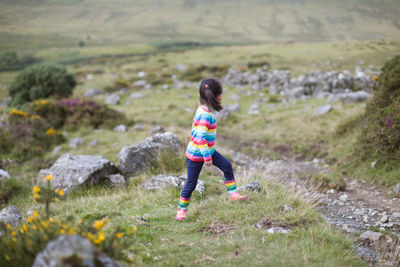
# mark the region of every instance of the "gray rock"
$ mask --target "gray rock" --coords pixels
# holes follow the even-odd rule
[[[259,108],[259,104],[258,103],[254,103],[248,110],[248,114],[253,115],[259,114],[261,112],[257,109]]]
[[[72,138],[69,142],[69,145],[71,148],[76,149],[78,146],[79,145],[83,144],[84,140],[82,138],[78,137],[73,139]]]
[[[55,147],[52,152],[53,155],[57,155],[60,151],[62,148],[62,146],[60,145],[56,147]]]
[[[38,177],[39,182],[41,182],[43,178],[50,174],[54,177],[50,182],[53,188],[58,188],[68,192],[74,188],[83,184],[92,185],[97,183],[103,179],[108,175],[117,173],[118,169],[113,163],[101,156],[94,156],[78,155],[76,156],[68,154],[64,154],[58,158],[56,162],[48,169],[44,169],[40,170]]]
[[[258,192],[262,189],[261,188],[259,181],[254,181],[256,182],[251,182],[245,185],[240,186],[236,189],[239,191],[245,190],[249,190],[253,191]]]
[[[93,267],[97,266],[112,267],[122,267],[123,265],[113,260],[98,249],[88,240],[78,235],[61,235],[56,239],[48,242],[44,250],[37,254],[32,267],[41,267],[46,266],[46,267],[81,266]]]
[[[157,190],[170,186],[176,187],[181,189],[183,188],[185,184],[187,179],[187,175],[185,174],[182,175],[178,177],[176,176],[160,174],[154,177],[153,177],[146,181],[142,184],[139,186],[147,190]],[[201,194],[204,192],[205,188],[205,182],[199,179],[195,189],[197,191]]]
[[[137,131],[143,131],[144,129],[144,125],[142,124],[136,124],[132,129],[132,130]]]
[[[272,227],[268,229],[267,228],[267,232],[271,234],[279,233],[282,234],[287,234],[291,232],[291,230],[290,229],[286,229],[281,227]]]
[[[363,240],[368,240],[374,242],[378,241],[383,235],[382,233],[378,232],[368,231],[363,232],[360,236],[360,239]]]
[[[142,78],[147,76],[147,73],[144,71],[140,71],[142,72],[138,72],[137,75],[138,77]]]
[[[97,139],[93,139],[87,144],[90,146],[96,146],[97,144]]]
[[[349,197],[345,194],[344,194],[339,197],[339,201],[344,202],[346,202],[348,198]]]
[[[120,97],[118,93],[115,93],[105,96],[104,101],[106,104],[111,105],[116,105],[120,103]]]
[[[218,112],[217,112],[216,116],[217,120],[225,119],[231,114],[234,112],[240,112],[240,108],[239,104],[234,104],[232,105],[226,106],[222,111]]]
[[[314,111],[314,115],[316,116],[320,116],[324,115],[328,113],[333,109],[331,105],[324,105],[319,107]]]
[[[120,166],[122,175],[127,176],[135,176],[139,174],[149,168],[157,159],[161,151],[167,151],[171,153],[177,154],[179,149],[179,143],[178,139],[176,135],[170,132],[168,132],[161,134],[157,134],[153,136],[149,137],[142,141],[133,145],[124,147],[121,150],[118,154],[120,161]]]
[[[4,208],[0,213],[0,222],[4,223],[5,225],[8,224],[9,224],[15,227],[19,224],[19,222],[22,217],[17,207],[13,206],[11,206]]]
[[[289,205],[285,204],[283,207],[283,209],[285,212],[289,212],[293,210]]]
[[[340,95],[341,101],[344,103],[356,103],[365,101],[369,98],[370,94],[366,92],[362,91],[358,91],[356,92],[352,92],[344,93]]]
[[[106,179],[110,185],[117,187],[124,187],[126,184],[125,179],[122,175],[118,174],[111,174],[113,175],[109,175],[105,176]]]
[[[101,92],[100,90],[96,88],[92,88],[90,89],[83,94],[84,97],[92,98],[98,95],[102,94],[102,90]]]
[[[170,86],[167,84],[165,84],[161,86],[161,90],[162,89],[164,90],[169,89]]]
[[[157,125],[151,129],[149,133],[151,135],[158,133],[164,133],[165,131],[164,127],[160,125]]]
[[[113,128],[113,131],[118,132],[126,132],[127,130],[127,126],[120,124],[122,125],[119,125]]]
[[[8,178],[9,180],[10,176],[9,173],[7,171],[0,169],[0,181],[1,181]]]
[[[179,71],[184,71],[188,68],[187,67],[186,65],[182,63],[178,63],[176,66],[176,69]]]
[[[131,99],[139,99],[144,98],[144,95],[140,93],[132,93],[130,96]]]
[[[6,108],[11,100],[11,97],[7,97],[3,99],[2,98],[0,105],[0,107],[5,108]]]
[[[147,84],[145,80],[139,80],[135,82],[132,84],[132,86],[137,87],[143,87]]]
[[[393,188],[394,195],[395,194],[397,195],[400,194],[400,183],[396,184]]]

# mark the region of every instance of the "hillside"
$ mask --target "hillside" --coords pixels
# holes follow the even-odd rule
[[[216,1],[178,0],[166,1],[109,1],[81,0],[77,1],[51,0],[31,1],[21,0],[19,1],[2,1],[0,11],[0,51],[20,49],[30,49],[50,47],[77,47],[81,40],[88,46],[142,43],[189,41],[203,43],[247,43],[305,41],[337,41],[381,39],[397,39],[400,35],[400,24],[398,17],[400,2],[393,0],[380,1],[374,0],[327,1],[323,0],[282,1],[266,0],[246,1],[238,0],[226,1],[222,0]]]

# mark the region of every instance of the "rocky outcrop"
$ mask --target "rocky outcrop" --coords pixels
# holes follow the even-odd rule
[[[115,267],[122,267],[123,265],[113,260],[98,249],[88,240],[78,235],[61,235],[56,239],[49,242],[43,251],[38,253],[32,266],[33,267],[40,267],[45,266],[50,267],[73,266],[92,266]]]
[[[161,151],[167,151],[168,153],[177,154],[179,147],[179,143],[178,139],[176,135],[170,132],[168,132],[161,134],[157,134],[153,136],[149,137],[142,141],[136,144],[129,146],[123,147],[118,154],[120,161],[120,165],[121,173],[125,176],[135,176],[145,171],[156,161],[159,156]]]
[[[274,94],[279,94],[289,99],[303,99],[313,97],[320,98],[342,93],[346,91],[352,91],[353,89],[360,90],[367,92],[371,91],[374,84],[372,78],[364,74],[354,76],[333,71],[326,72],[320,71],[315,71],[291,78],[291,72],[287,70],[273,70],[267,71],[263,69],[258,69],[253,73],[246,71],[237,70],[236,68],[230,68],[223,80],[224,84],[241,88],[250,87],[255,91],[265,88],[269,88],[269,93]],[[358,99],[365,99],[366,94],[360,95]]]
[[[53,188],[59,188],[67,192],[74,188],[83,184],[87,184],[92,185],[101,181],[108,175],[117,173],[118,169],[113,163],[101,156],[74,155],[64,154],[58,158],[56,162],[52,165],[50,169],[42,169],[39,173],[38,179],[40,183],[43,178],[50,174],[54,178],[50,181]]]

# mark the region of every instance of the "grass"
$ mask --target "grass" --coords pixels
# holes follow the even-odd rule
[[[322,265],[365,266],[354,254],[349,240],[344,239],[341,233],[324,224],[321,218],[314,209],[312,202],[294,191],[289,194],[285,188],[277,182],[269,180],[264,174],[254,171],[238,178],[238,183],[242,184],[257,179],[261,182],[262,192],[247,192],[251,200],[241,203],[229,203],[221,177],[212,176],[207,170],[199,177],[207,182],[206,191],[202,196],[195,192],[190,206],[187,221],[181,222],[174,220],[179,190],[168,188],[154,192],[144,191],[131,182],[127,190],[117,189],[102,189],[94,191],[83,191],[73,194],[65,201],[53,204],[53,215],[58,216],[72,215],[76,220],[81,218],[85,220],[105,218],[110,220],[109,230],[118,225],[125,227],[137,225],[136,244],[128,249],[135,265],[175,266],[180,265],[203,265],[222,266],[234,264],[241,266],[250,263],[257,266],[318,266]],[[291,225],[293,232],[286,236],[277,234],[273,235],[267,234],[265,230],[259,229],[254,225],[263,218],[270,218]],[[280,207],[285,204],[290,205],[294,210],[286,214]],[[137,179],[143,181],[147,176],[143,175]]]

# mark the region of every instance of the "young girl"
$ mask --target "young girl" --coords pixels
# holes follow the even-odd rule
[[[194,117],[192,125],[191,136],[186,152],[187,170],[187,181],[180,195],[179,205],[176,217],[177,220],[184,220],[186,216],[191,195],[197,184],[198,178],[204,163],[207,167],[214,165],[224,172],[224,182],[230,197],[230,201],[243,200],[249,198],[246,196],[242,196],[237,192],[235,180],[231,163],[217,151],[215,149],[216,127],[216,121],[215,112],[222,110],[221,102],[222,96],[222,87],[218,80],[212,78],[208,78],[201,81],[199,90],[201,106],[197,110]]]

